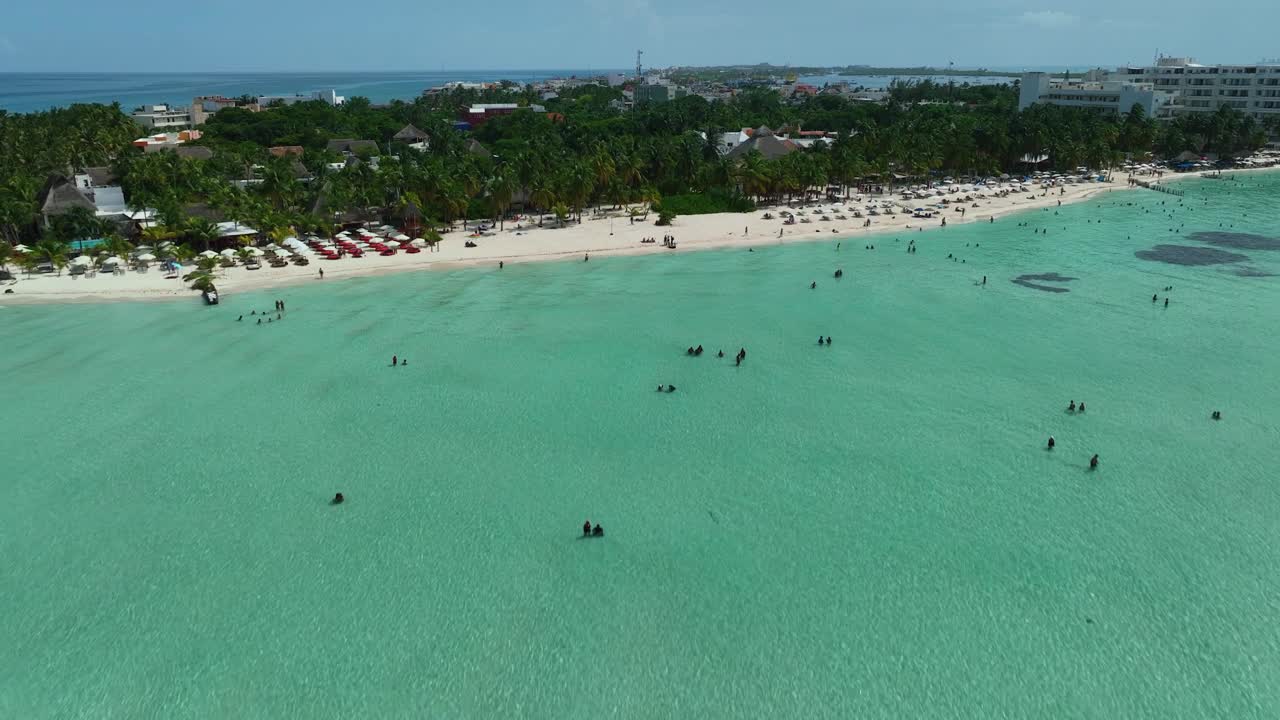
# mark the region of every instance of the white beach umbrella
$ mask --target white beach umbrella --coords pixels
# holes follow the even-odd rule
[[[208,258],[213,257],[217,257],[217,253],[207,250],[198,254],[202,257]]]
[[[221,251],[221,256],[229,258],[234,258],[237,254],[235,250],[228,248]],[[216,257],[217,254],[207,251],[201,254],[207,257]]]
[[[150,262],[156,260],[156,256],[152,254],[148,253],[144,253],[137,257],[138,260],[144,262]]]
[[[391,240],[385,243],[386,247],[390,248],[395,249],[400,247],[400,242],[393,240]]]
[[[90,257],[85,255],[81,255],[71,260],[70,264],[77,266],[86,266],[91,265],[93,261]]]
[[[117,256],[111,256],[106,259],[101,263],[104,265],[115,265],[122,264],[123,260]]]
[[[28,251],[29,247],[23,244],[19,244],[13,247],[14,252],[24,253]]]
[[[392,236],[393,239],[402,242],[409,241],[410,237],[402,233],[400,233]]]
[[[274,254],[278,257],[285,258],[293,256],[289,251],[281,248],[274,251]]]
[[[255,257],[261,257],[265,254],[264,251],[256,247],[248,248],[251,255]]]
[[[411,243],[415,247],[421,248],[425,248],[429,245],[426,240],[422,238],[414,238]]]

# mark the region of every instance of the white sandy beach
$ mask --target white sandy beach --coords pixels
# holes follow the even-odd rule
[[[810,204],[806,216],[812,222],[783,226],[779,213],[788,207],[762,207],[751,213],[728,213],[677,217],[671,227],[656,227],[651,213],[648,223],[629,223],[625,215],[595,217],[586,213],[583,221],[560,228],[511,223],[495,235],[475,238],[459,231],[447,234],[436,252],[328,260],[315,258],[309,266],[264,267],[251,271],[241,267],[219,270],[216,282],[222,295],[302,283],[321,282],[318,270],[324,269],[324,282],[391,273],[472,266],[577,258],[587,253],[597,256],[632,255],[849,238],[940,227],[943,215],[948,225],[978,222],[985,224],[1013,213],[1081,201],[1099,193],[1128,188],[1123,175],[1118,173],[1111,181],[1065,185],[1065,195],[1054,187],[1046,195],[1042,189],[976,200],[978,207],[959,202],[927,219],[914,218],[905,213],[874,216],[868,229],[850,213],[871,201]],[[181,281],[168,278],[155,266],[148,271],[83,277],[19,274],[10,294],[0,295],[0,304],[200,298]],[[676,250],[666,249],[659,240],[670,233],[679,243]],[[826,209],[833,220],[823,222],[812,210],[816,204]],[[849,220],[835,220],[834,206],[844,208]],[[875,196],[874,201],[897,200],[895,195]],[[647,237],[659,238],[658,244],[640,244]],[[923,205],[940,199],[899,202]],[[463,247],[467,239],[474,239],[478,248]],[[773,212],[774,220],[761,219],[766,212]],[[963,219],[957,208],[966,207]]]

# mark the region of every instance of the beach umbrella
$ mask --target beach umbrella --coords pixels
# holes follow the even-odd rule
[[[390,240],[385,243],[386,247],[390,248],[395,249],[400,247],[400,243],[394,240]]]
[[[16,252],[20,253],[24,253],[28,251],[29,247],[22,244],[15,245],[12,249]]]
[[[102,261],[102,265],[115,265],[122,264],[123,260],[117,256],[111,256]]]
[[[410,240],[409,236],[399,233],[401,234],[396,234],[392,236],[394,240],[400,241],[402,242]]]
[[[289,251],[282,249],[278,249],[273,252],[277,257],[286,258],[292,255]]]
[[[425,248],[428,246],[428,242],[422,238],[414,238],[411,243],[415,247],[421,248]]]
[[[254,247],[247,248],[251,255],[255,257],[262,257],[265,253],[261,249]]]
[[[221,256],[228,258],[234,258],[237,254],[235,250],[228,248],[221,251]],[[200,255],[207,257],[215,257],[218,255],[215,253],[211,253],[210,251],[206,251]]]
[[[156,256],[152,254],[148,253],[144,253],[137,257],[138,260],[144,262],[150,262],[156,260]]]
[[[92,258],[85,255],[81,255],[71,260],[71,264],[77,266],[87,266],[92,264]]]
[[[155,249],[151,246],[147,245],[138,245],[135,249],[139,251],[149,251]]]
[[[213,257],[217,257],[217,253],[207,250],[198,254],[202,257],[208,258]]]

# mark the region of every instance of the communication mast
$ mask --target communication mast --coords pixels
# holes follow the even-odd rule
[[[636,57],[636,78],[638,83],[642,78],[642,66],[641,59],[643,54],[643,50],[637,50]]]

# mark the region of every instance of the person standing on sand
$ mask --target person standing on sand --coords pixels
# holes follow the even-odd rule
[[[319,278],[322,279],[324,278],[324,273],[323,268],[319,268]]]

